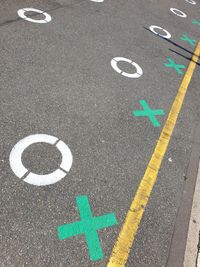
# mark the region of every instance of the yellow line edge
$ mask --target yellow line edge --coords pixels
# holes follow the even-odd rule
[[[116,242],[113,248],[107,267],[119,267],[125,266],[139,226],[150,196],[155,183],[157,179],[158,174],[160,167],[169,143],[179,115],[185,96],[197,63],[200,55],[200,40],[196,47],[191,61],[184,76],[180,86],[176,97],[173,103],[164,126],[157,143],[144,175],[141,181],[139,186],[126,217],[119,234]]]

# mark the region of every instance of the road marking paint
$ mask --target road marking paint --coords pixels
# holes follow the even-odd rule
[[[193,0],[184,0],[187,2],[193,5],[196,5],[196,2]]]
[[[137,117],[143,117],[147,116],[155,128],[156,127],[160,127],[160,124],[156,117],[156,116],[161,115],[159,116],[164,115],[165,115],[165,114],[164,110],[160,109],[150,109],[149,105],[148,104],[145,100],[139,100],[140,104],[143,108],[143,110],[135,110],[132,112],[132,116],[133,115]]]
[[[155,25],[151,25],[149,28],[153,33],[167,39],[170,39],[171,38],[171,34],[166,30],[165,29]],[[165,32],[165,35],[161,34],[156,31],[156,29],[163,30],[161,31]]]
[[[167,159],[169,160],[167,161],[172,162],[172,158],[171,157]]]
[[[122,57],[116,57],[111,60],[111,65],[114,70],[120,74],[126,77],[131,78],[138,78],[142,76],[143,75],[143,71],[141,67],[136,63],[132,61],[129,59]],[[124,72],[117,66],[117,63],[121,61],[126,62],[132,65],[136,68],[136,72],[132,74]]]
[[[24,9],[19,9],[17,12],[19,17],[21,17],[21,18],[30,22],[44,24],[42,23],[47,23],[51,21],[51,16],[47,13],[41,10],[33,8],[22,8]],[[26,16],[25,13],[27,12],[34,12],[39,14],[43,14],[45,17],[45,19],[40,20],[36,20]]]
[[[190,45],[195,46],[197,42],[195,39],[188,38],[190,37],[186,34],[183,34],[183,37],[181,38],[180,39],[189,43]]]
[[[85,235],[86,241],[88,248],[90,256],[90,259],[93,261],[99,260],[103,258],[103,253],[99,239],[97,230],[112,226],[117,224],[117,221],[114,213],[107,214],[102,216],[95,216],[93,217],[88,199],[86,195],[82,195],[84,196],[78,196],[76,199],[77,204],[79,211],[81,220],[73,223],[69,224],[62,225],[58,227],[58,234],[59,240],[61,240],[65,239],[79,235]]]
[[[104,2],[104,0],[91,0],[89,1],[98,2]]]
[[[178,74],[183,74],[184,72],[180,69],[185,69],[186,67],[184,65],[180,64],[176,64],[172,58],[171,57],[167,57],[167,61],[168,59],[169,63],[164,63],[164,67],[165,66],[169,68],[175,69]]]
[[[15,174],[20,179],[24,177],[24,181],[30,184],[38,186],[43,186],[53,184],[59,181],[66,176],[66,172],[70,172],[69,171],[72,165],[73,158],[70,150],[68,146],[64,142],[53,136],[48,135],[44,134],[34,134],[36,135],[31,135],[22,139],[15,145],[11,151],[9,159],[10,163],[10,167]],[[30,145],[41,142],[50,144],[56,146],[60,152],[62,156],[62,161],[59,168],[53,172],[49,174],[41,175],[30,172],[25,167],[22,162],[22,155],[25,149],[27,149]]]
[[[175,8],[170,8],[170,11],[176,15],[182,17],[182,18],[186,18],[187,16],[185,13],[180,10],[179,10]]]
[[[196,24],[196,25],[200,26],[200,21],[195,20],[197,19],[192,19],[192,24]]]
[[[124,224],[123,224],[117,240],[115,244],[107,266],[110,267],[120,267],[125,266],[133,243],[139,226],[145,209],[148,203],[148,201],[157,178],[160,167],[169,143],[184,101],[185,96],[197,63],[200,55],[200,41],[199,41],[189,65],[180,86],[176,97],[173,103],[167,119],[160,136],[150,161],[145,172],[135,196],[132,202],[129,210],[126,216]]]

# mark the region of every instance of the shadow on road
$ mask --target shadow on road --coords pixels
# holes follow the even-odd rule
[[[193,55],[195,55],[194,53],[180,45],[169,39],[163,37],[159,35],[154,33],[149,29],[145,27],[144,28],[144,29],[150,32],[154,35],[162,39],[163,39],[169,43],[170,43],[179,48],[192,55],[188,57],[184,55],[183,54],[178,52],[174,50],[169,48],[170,51],[180,56],[181,56],[186,59],[190,61],[192,61],[196,63],[196,64],[200,66],[200,63],[196,62],[193,60],[192,59]],[[196,56],[198,57],[197,54]]]

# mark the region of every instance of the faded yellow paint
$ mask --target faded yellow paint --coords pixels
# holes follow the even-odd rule
[[[154,185],[157,179],[158,173],[159,170],[170,140],[180,111],[191,79],[196,66],[196,64],[200,55],[200,41],[199,41],[192,58],[180,86],[176,97],[173,103],[167,119],[159,138],[154,151],[138,189],[134,198],[132,202],[129,210],[126,216],[124,224],[123,224],[117,240],[115,244],[107,266],[108,267],[114,267],[125,266],[139,226],[145,209],[147,205],[148,201]]]

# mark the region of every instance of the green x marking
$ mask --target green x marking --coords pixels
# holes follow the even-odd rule
[[[164,110],[160,109],[154,109],[156,110],[150,109],[150,108],[146,101],[144,100],[140,100],[139,102],[140,104],[143,108],[143,110],[136,110],[132,112],[132,116],[133,115],[137,117],[148,117],[149,119],[152,123],[154,127],[160,127],[160,123],[158,121],[155,116],[160,115],[165,115],[165,114]]]
[[[78,196],[76,199],[77,204],[79,211],[81,220],[73,223],[69,224],[62,225],[58,227],[58,236],[60,240],[66,239],[72,237],[79,235],[85,235],[86,241],[88,248],[90,256],[90,259],[93,261],[99,260],[103,258],[103,254],[101,246],[98,235],[97,230],[117,224],[117,221],[114,213],[107,214],[102,216],[94,217],[93,218],[89,202],[87,196],[83,195],[84,196]]]
[[[200,26],[200,21],[195,20],[197,19],[192,19],[192,24],[196,24],[196,25]]]
[[[164,67],[165,65],[166,67],[175,69],[178,74],[183,74],[183,71],[180,69],[185,69],[186,67],[184,65],[180,64],[176,64],[172,58],[171,57],[167,57],[167,58],[169,62],[170,63],[164,63]]]
[[[180,39],[187,42],[194,47],[195,46],[197,41],[194,39],[189,38],[188,35],[184,34],[183,33],[183,37]]]

